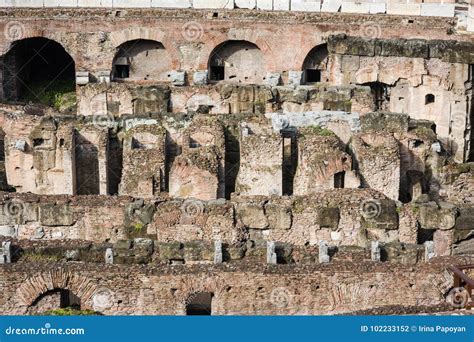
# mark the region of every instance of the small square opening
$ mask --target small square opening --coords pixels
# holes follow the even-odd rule
[[[220,81],[220,80],[224,80],[225,76],[225,71],[224,66],[211,66],[210,71],[211,76],[211,80]]]
[[[130,72],[130,66],[128,65],[116,65],[115,68],[116,68],[115,77],[118,78],[129,78]]]
[[[306,83],[317,83],[321,81],[321,71],[316,69],[306,69],[305,74],[306,79]]]

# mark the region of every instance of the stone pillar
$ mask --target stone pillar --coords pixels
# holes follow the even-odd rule
[[[0,264],[11,263],[11,242],[9,241],[6,241],[2,242],[2,247],[0,251]]]
[[[445,230],[437,229],[434,233],[433,238],[434,248],[434,252],[436,256],[447,256],[451,255],[451,251],[454,241],[454,229],[449,230]]]
[[[89,79],[89,72],[87,71],[76,71],[76,84],[80,86],[88,84],[90,80]]]
[[[289,71],[288,76],[288,85],[293,86],[298,86],[302,84],[303,82],[303,72],[301,71]]]
[[[319,263],[329,263],[330,259],[330,257],[328,253],[328,246],[326,241],[322,240],[320,241],[319,242]]]
[[[371,241],[371,260],[376,262],[380,262],[381,260],[381,250],[380,246],[379,241]]]
[[[203,71],[198,71],[194,72],[193,77],[194,86],[195,85],[206,85],[208,82],[208,71],[206,70],[201,70]]]
[[[107,248],[105,254],[105,260],[106,264],[113,264],[114,259],[113,254],[113,249],[111,248]]]
[[[214,242],[214,263],[217,264],[221,264],[223,261],[222,242],[223,241],[217,240],[215,241]]]
[[[424,243],[425,249],[425,261],[427,262],[436,255],[435,252],[435,246],[433,241],[427,241]]]
[[[267,263],[270,264],[277,264],[277,256],[275,250],[275,243],[272,241],[267,241]]]
[[[109,84],[111,80],[111,71],[109,70],[102,70],[97,72],[97,78],[99,83],[104,83]]]
[[[266,75],[265,82],[263,82],[267,85],[272,86],[278,86],[280,83],[281,78],[281,74],[279,73],[267,73]]]

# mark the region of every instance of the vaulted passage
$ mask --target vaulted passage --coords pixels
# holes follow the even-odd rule
[[[156,41],[139,39],[126,42],[119,46],[113,62],[113,76],[115,80],[167,80],[169,72],[171,68],[171,61],[167,51],[161,43]]]
[[[3,69],[3,87],[6,100],[15,101],[21,100],[44,104],[57,107],[62,106],[66,100],[64,97],[67,96],[70,102],[75,96],[75,62],[59,43],[42,37],[37,38],[29,38],[15,42],[9,52],[5,55]]]
[[[80,298],[75,295],[72,291],[64,289],[53,289],[55,290],[50,290],[40,295],[28,309],[28,314],[42,314],[47,312],[51,310],[62,308],[71,308],[75,310],[81,310],[81,302]]]
[[[186,315],[212,315],[212,304],[213,294],[208,292],[202,292],[191,295],[186,306]]]
[[[227,41],[216,47],[211,54],[209,61],[209,75],[211,81],[229,81],[237,83],[250,84],[261,84],[265,75],[263,55],[260,49],[254,44],[247,41]]]

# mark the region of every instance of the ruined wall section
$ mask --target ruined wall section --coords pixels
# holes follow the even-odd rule
[[[427,264],[415,270],[407,266],[366,263],[342,263],[322,268],[315,266],[298,267],[284,271],[278,267],[269,268],[228,266],[177,268],[172,269],[156,267],[146,269],[136,266],[97,265],[68,263],[67,265],[45,264],[41,262],[5,265],[1,267],[0,304],[2,314],[22,314],[35,309],[34,301],[49,289],[58,288],[68,289],[81,299],[81,308],[95,310],[107,315],[184,315],[187,301],[198,291],[214,293],[212,314],[229,315],[295,314],[306,315],[346,313],[359,310],[387,306],[399,306],[440,305],[450,285],[443,272],[448,263],[441,261]],[[128,273],[129,277],[123,277],[123,272]],[[354,273],[354,267],[359,271]]]
[[[436,124],[436,131],[447,148],[455,155],[456,161],[461,162],[467,159],[470,152],[470,114],[472,106],[471,77],[472,49],[461,42],[447,41],[443,42],[419,40],[368,39],[340,36],[332,36],[328,42],[328,48],[332,55],[334,65],[332,82],[339,85],[357,84],[371,86],[375,94],[375,101],[378,101],[378,110],[409,114],[412,119],[430,120]]]

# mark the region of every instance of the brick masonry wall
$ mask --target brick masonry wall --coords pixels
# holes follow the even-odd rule
[[[186,266],[162,267],[144,266],[102,265],[71,263],[48,263],[6,264],[0,266],[0,314],[24,314],[36,299],[46,291],[58,288],[69,290],[81,299],[81,307],[93,309],[108,315],[155,314],[185,314],[185,306],[196,292],[210,292],[214,294],[212,306],[213,314],[334,314],[392,305],[405,306],[437,305],[445,301],[444,297],[451,285],[451,279],[445,268],[452,261],[440,258],[436,261],[424,264],[417,268],[396,264],[363,262],[359,263],[343,262],[328,265],[290,266],[281,265],[271,266],[256,265]]]
[[[275,10],[280,10],[304,12],[331,12],[380,14],[409,15],[445,17],[455,17],[455,0],[435,0],[425,4],[423,0],[417,0],[410,3],[401,3],[397,0],[387,0],[374,3],[368,0],[355,1],[329,0],[310,1],[304,0],[270,0],[266,1],[258,0],[189,0],[136,0],[132,1],[116,0],[69,0],[65,1],[51,0],[0,0],[0,7],[18,7],[49,8],[61,7],[72,8],[155,8],[180,8],[211,9],[254,9],[270,11]]]
[[[7,33],[0,36],[0,54],[6,53],[14,41],[26,38],[42,36],[59,42],[74,60],[76,71],[88,71],[92,73],[102,70],[111,70],[112,62],[118,46],[127,41],[138,39],[149,39],[161,42],[170,56],[172,70],[185,70],[190,74],[194,70],[206,70],[210,54],[216,46],[227,40],[246,40],[257,45],[263,51],[265,71],[299,70],[310,50],[325,41],[329,35],[338,33],[369,38],[409,38],[432,39],[453,39],[448,33],[454,30],[456,20],[452,18],[444,18],[388,16],[379,17],[375,23],[373,16],[360,14],[349,15],[333,14],[277,12],[264,12],[237,10],[231,12],[219,10],[215,12],[207,10],[164,10],[160,9],[115,11],[96,9],[51,9],[45,10],[15,9],[0,20],[0,31]],[[465,41],[470,39],[468,35],[458,35],[456,39]]]

